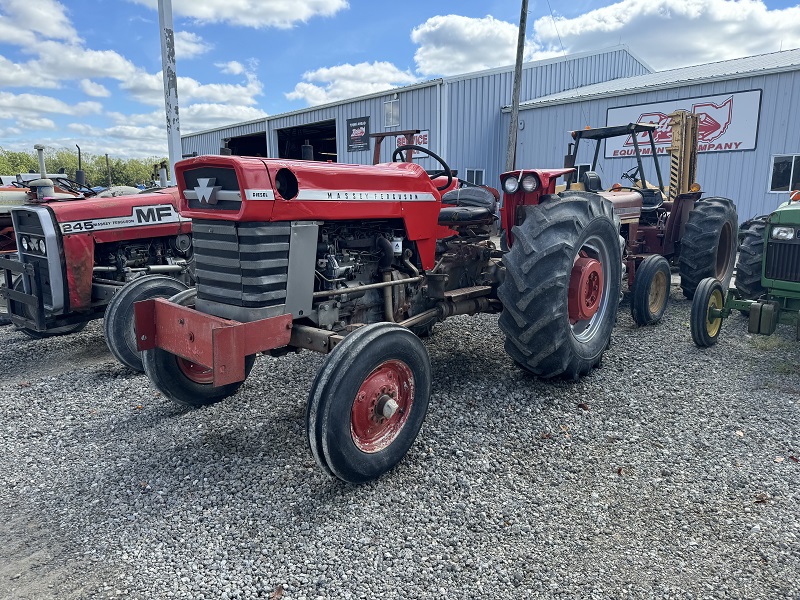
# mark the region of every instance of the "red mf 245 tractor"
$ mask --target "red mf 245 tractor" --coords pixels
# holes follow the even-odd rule
[[[132,314],[132,302],[156,296],[169,297],[187,288],[191,281],[191,259],[192,255],[191,222],[177,213],[177,187],[152,192],[106,198],[87,198],[80,194],[68,195],[39,190],[31,194],[26,203],[9,209],[16,252],[0,257],[0,272],[5,284],[0,293],[6,300],[9,320],[28,336],[37,339],[79,331],[91,320],[105,316],[104,326],[108,345],[115,357],[132,369],[143,370],[140,354],[136,348]]]
[[[523,368],[540,377],[581,377],[599,365],[615,323],[621,284],[621,240],[611,201],[587,191],[554,194],[555,180],[571,169],[535,170],[503,174],[504,186],[513,177],[520,191],[506,196],[502,219],[513,229],[507,254],[496,248],[490,238],[497,203],[490,191],[456,189],[451,169],[437,156],[424,148],[403,146],[395,150],[392,164],[354,165],[231,156],[202,156],[178,162],[181,216],[192,218],[196,287],[171,297],[135,303],[136,337],[147,375],[164,396],[193,407],[209,404],[234,394],[249,374],[258,353],[280,354],[305,348],[327,355],[312,385],[307,405],[306,428],[310,449],[318,465],[329,474],[352,483],[374,479],[395,466],[411,447],[424,420],[431,390],[431,363],[420,339],[437,322],[454,315],[498,312],[508,354]],[[432,156],[442,168],[430,174],[402,155],[410,150]]]

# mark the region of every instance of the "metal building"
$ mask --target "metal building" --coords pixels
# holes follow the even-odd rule
[[[501,129],[502,107],[511,102],[514,66],[510,66],[450,77],[437,79],[343,101],[272,116],[257,120],[182,136],[183,155],[219,154],[222,147],[233,154],[288,158],[302,158],[303,145],[312,146],[314,160],[364,164],[372,163],[373,156],[369,134],[386,132],[393,135],[382,145],[380,161],[390,161],[393,148],[397,146],[396,131],[420,130],[421,134],[412,141],[442,156],[459,175],[474,182],[498,186],[500,172],[504,164],[508,123]],[[569,55],[561,58],[531,62],[524,65],[520,99],[524,101],[618,78],[652,73],[652,69],[623,45],[596,52]],[[435,168],[435,162],[428,157],[420,161],[425,168]]]
[[[624,124],[630,122],[660,123],[657,142],[662,171],[668,173],[668,159],[664,150],[670,143],[666,114],[678,109],[692,110],[700,116],[697,177],[706,195],[729,197],[736,202],[740,220],[771,212],[779,204],[787,201],[791,190],[800,189],[800,115],[796,109],[800,106],[800,49],[792,50],[652,73],[604,82],[537,98],[520,105],[517,153],[517,165],[548,167],[561,166],[570,138],[569,131],[587,127]],[[615,142],[606,140],[597,170],[604,188],[621,181],[620,175],[635,165],[631,139],[620,138]],[[579,146],[578,169],[592,163],[590,149]],[[508,128],[510,109],[506,106],[502,126]]]
[[[589,126],[617,125],[635,121],[664,123],[668,113],[677,109],[695,110],[701,117],[698,168],[698,181],[707,194],[734,198],[741,220],[769,212],[786,199],[791,190],[800,188],[800,117],[794,108],[800,105],[800,49],[657,72],[623,45],[599,51],[528,63],[523,69],[516,166],[549,168],[562,166],[570,139],[569,131]],[[218,154],[224,146],[231,153],[300,159],[304,146],[313,148],[313,159],[365,164],[374,160],[369,133],[393,134],[382,147],[380,161],[390,161],[396,132],[418,128],[423,133],[413,140],[443,157],[461,178],[498,187],[509,127],[513,66],[422,82],[392,90],[183,136],[183,154]],[[598,170],[604,185],[609,188],[633,164],[629,139],[605,142]],[[591,163],[591,157],[580,153],[578,163]],[[420,159],[425,168],[435,168],[433,160]],[[663,152],[670,140],[660,139],[658,151]],[[662,170],[667,168],[666,155],[662,160]],[[666,126],[659,135],[668,135]]]

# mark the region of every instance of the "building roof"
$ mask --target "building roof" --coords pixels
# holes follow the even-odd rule
[[[616,79],[545,96],[520,104],[520,109],[537,108],[546,105],[564,104],[612,96],[630,95],[649,91],[673,88],[708,82],[735,79],[791,71],[800,69],[800,49],[784,51],[667,70],[636,76]],[[507,112],[510,108],[505,106],[503,110]]]

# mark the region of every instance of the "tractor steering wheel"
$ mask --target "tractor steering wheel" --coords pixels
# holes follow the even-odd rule
[[[415,145],[404,145],[396,148],[392,155],[392,162],[406,162],[406,158],[402,151],[412,150],[429,156],[438,162],[444,168],[428,175],[432,180],[443,175],[447,175],[447,182],[441,186],[436,186],[437,191],[443,191],[449,187],[453,180],[452,171],[443,159],[433,152],[423,147]]]
[[[634,178],[637,174],[638,170],[638,164],[622,174],[621,179],[627,179],[635,184],[636,179]]]
[[[89,197],[98,194],[93,190],[84,184],[79,183],[66,177],[58,177],[54,179],[55,186],[56,185],[74,193],[81,193],[85,196]]]

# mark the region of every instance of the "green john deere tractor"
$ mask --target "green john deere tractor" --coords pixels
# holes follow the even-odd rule
[[[693,341],[698,347],[709,347],[716,344],[723,320],[736,309],[749,316],[748,332],[757,334],[772,335],[780,322],[796,328],[796,337],[800,341],[800,191],[793,191],[789,202],[781,205],[770,215],[753,219],[744,224],[740,233],[740,246],[734,287],[726,291],[717,279],[707,278],[701,281],[694,296],[691,311],[690,325]]]

